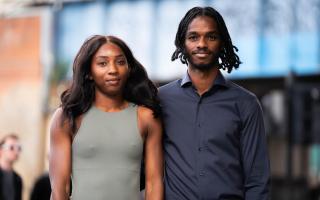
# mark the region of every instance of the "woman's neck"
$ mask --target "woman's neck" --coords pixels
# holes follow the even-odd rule
[[[93,103],[96,107],[106,112],[117,112],[124,109],[128,106],[128,102],[122,97],[124,96],[112,96],[112,97],[104,95],[98,94],[96,92],[95,100]]]

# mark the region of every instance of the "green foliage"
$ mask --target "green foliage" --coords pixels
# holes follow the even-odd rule
[[[57,62],[57,63],[51,72],[50,80],[51,84],[55,84],[57,85],[61,82],[67,79],[67,75],[69,68],[69,66],[67,62]]]

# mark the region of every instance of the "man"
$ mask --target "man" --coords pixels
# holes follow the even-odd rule
[[[225,79],[219,69],[226,69],[229,73],[241,63],[236,53],[237,48],[233,45],[223,18],[216,10],[210,7],[201,8],[195,7],[188,11],[179,25],[175,41],[176,49],[172,57],[172,61],[178,59],[189,67],[183,78],[165,85],[159,89],[160,100],[163,108],[165,165],[165,200],[194,200],[198,199],[213,200],[268,200],[269,186],[269,162],[261,108],[255,95]]]
[[[14,163],[18,160],[20,152],[21,152],[21,146],[19,142],[19,138],[14,134],[10,134],[6,136],[0,141],[0,199],[3,200],[21,200],[22,198],[22,180],[20,176],[14,171],[13,167]]]

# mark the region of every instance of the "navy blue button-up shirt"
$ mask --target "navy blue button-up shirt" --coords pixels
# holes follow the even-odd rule
[[[171,200],[234,200],[238,199],[253,200],[268,200],[269,190],[269,162],[261,108],[255,95],[230,81],[225,80],[221,73],[218,73],[212,88],[200,97],[196,91],[188,74],[182,79],[172,82],[160,88],[159,93],[161,104],[163,109],[164,131],[165,179],[165,200]]]

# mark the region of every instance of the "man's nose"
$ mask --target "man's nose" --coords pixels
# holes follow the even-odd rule
[[[205,38],[203,37],[202,36],[199,40],[197,47],[200,48],[206,48],[207,46],[207,42]]]

